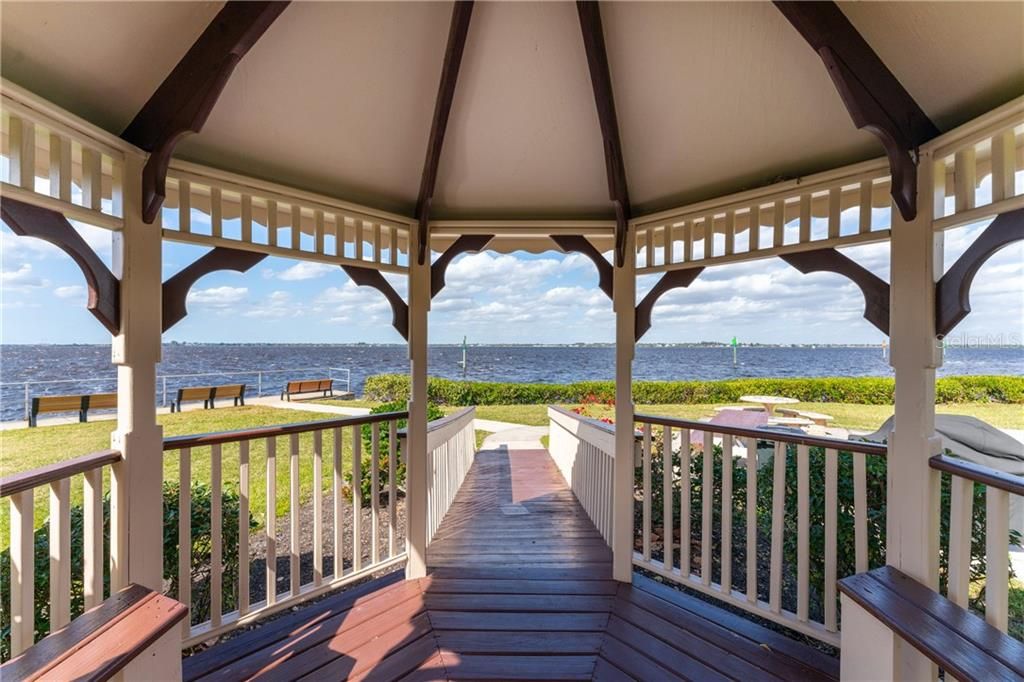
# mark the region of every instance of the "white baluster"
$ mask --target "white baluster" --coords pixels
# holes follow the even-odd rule
[[[702,509],[701,554],[701,580],[706,587],[712,583],[712,558],[711,553],[713,502],[714,478],[713,463],[714,455],[713,446],[714,434],[705,430],[703,434],[703,468],[701,485]]]
[[[189,608],[189,617],[185,618],[182,626],[184,638],[190,634],[191,611],[192,607],[191,590],[192,584],[191,551],[192,547],[191,524],[191,449],[184,448],[179,451],[179,494],[178,515],[179,519],[178,534],[179,555],[178,560],[178,600]]]
[[[239,568],[238,583],[238,611],[241,616],[248,612],[250,604],[250,529],[249,525],[250,509],[250,474],[249,470],[250,444],[246,439],[239,443],[239,498],[238,521],[238,564]]]
[[[300,561],[301,555],[300,532],[300,487],[299,434],[290,434],[290,449],[289,507],[290,519],[290,540],[289,563],[290,594],[293,598],[299,595],[301,584],[301,576]]]
[[[651,424],[644,422],[643,427],[642,466],[642,478],[643,482],[642,501],[642,554],[645,562],[650,562],[651,556],[651,510],[652,506],[651,465],[651,449],[652,445]]]
[[[731,434],[723,434],[722,455],[722,479],[721,488],[722,492],[721,511],[721,543],[720,558],[721,569],[720,588],[727,595],[731,594],[732,588],[732,511],[733,483],[733,460],[732,456],[733,438]]]
[[[17,656],[34,644],[34,535],[33,524],[34,490],[30,489],[10,495],[10,533],[11,565],[10,580],[11,602],[11,656]],[[12,116],[12,128],[15,120]]]
[[[83,572],[84,606],[87,611],[103,601],[104,570],[103,493],[103,468],[96,468],[85,472],[83,479]]]
[[[747,601],[752,604],[756,604],[757,600],[757,497],[757,438],[747,438],[745,441],[747,452],[746,470],[747,474],[746,508],[746,587]]]
[[[798,595],[797,616],[800,621],[806,621],[808,617],[809,589],[809,447],[800,443],[797,448],[798,491],[797,495],[798,507],[797,589]]]
[[[265,502],[266,568],[266,604],[269,606],[277,602],[277,574],[276,529],[277,466],[276,457],[276,441],[274,437],[266,438],[266,498]]]
[[[71,559],[70,479],[66,478],[49,484],[49,551],[50,633],[57,630],[70,623]]]
[[[951,499],[949,529],[948,580],[947,597],[954,603],[964,608],[968,605],[969,597],[973,507],[973,481],[954,475],[951,479]]]
[[[322,431],[318,430],[313,433],[313,580],[315,586],[321,585],[323,576],[323,513],[322,496],[323,492],[322,447]]]
[[[785,509],[785,483],[787,448],[784,443],[776,442],[774,446],[773,465],[773,483],[771,533],[769,594],[769,607],[772,612],[779,613],[781,608],[782,564],[783,533]]]
[[[222,587],[223,561],[222,543],[223,539],[222,506],[222,467],[221,444],[213,444],[211,448],[211,545],[210,588],[210,623],[213,628],[220,627],[223,611],[223,591]]]
[[[987,622],[1006,634],[1008,627],[1008,614],[1009,560],[1008,556],[1009,520],[1009,492],[987,485],[986,490],[986,556],[985,615]]]
[[[826,629],[831,632],[837,632],[837,596],[836,591],[837,567],[838,481],[838,452],[834,449],[826,449],[824,467],[825,489],[825,542],[824,573],[824,622]]]

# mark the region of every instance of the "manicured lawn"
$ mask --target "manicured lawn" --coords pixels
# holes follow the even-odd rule
[[[3,454],[1,474],[7,475],[108,448],[115,422],[111,420],[4,431],[0,432],[0,450]],[[195,411],[158,416],[158,422],[163,425],[165,437],[330,419],[339,415],[274,409],[260,406]],[[250,444],[250,506],[255,517],[262,523],[265,514],[267,457],[265,441],[259,440]],[[288,509],[290,438],[278,438],[276,448],[277,512],[280,518]],[[313,433],[298,436],[300,499],[311,499],[313,487]],[[227,444],[222,447],[222,472],[225,487],[237,490],[239,478],[238,444]],[[191,455],[193,481],[209,482],[211,447],[193,448]],[[330,431],[323,434],[324,490],[330,490],[334,434]],[[178,480],[179,454],[173,450],[164,453],[164,481]],[[48,495],[44,487],[36,491],[35,517],[38,526],[48,516]],[[350,470],[353,436],[351,427],[342,430],[343,470]],[[0,503],[0,549],[9,544],[9,506]],[[81,476],[72,480],[72,504],[80,504],[82,492]],[[104,483],[109,486],[109,472]]]

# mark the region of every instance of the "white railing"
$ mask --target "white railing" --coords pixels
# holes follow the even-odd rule
[[[123,226],[121,202],[125,152],[132,147],[111,134],[55,106],[7,80],[3,80],[0,89],[0,116],[2,120],[2,144],[0,150],[4,163],[0,163],[0,183],[4,196],[61,212],[68,217],[111,229],[119,229]]]
[[[427,445],[427,542],[430,542],[452,504],[473,462],[476,450],[475,423],[475,407],[467,407],[442,419],[428,423]]]
[[[934,212],[934,227],[939,230],[949,229],[1024,207],[1024,97],[1020,97],[931,141],[922,147],[922,151],[930,152],[935,165]],[[982,185],[985,178],[990,178],[990,189],[983,190]]]
[[[40,638],[62,628],[83,611],[98,605],[104,600],[105,586],[108,577],[113,578],[111,567],[118,559],[112,550],[110,566],[105,561],[103,482],[105,470],[121,461],[121,452],[107,450],[5,477],[0,482],[0,497],[9,499],[10,560],[11,564],[9,584],[3,587],[10,592],[10,603],[4,605],[10,616],[9,649],[11,657],[17,656]],[[49,629],[36,622],[35,586],[39,580],[35,573],[35,524],[37,491],[48,488],[49,600],[45,611],[49,616]],[[82,549],[81,574],[72,575],[72,498],[79,498],[82,511],[81,543]],[[83,598],[81,604],[72,605],[72,594],[79,591]],[[72,482],[81,476],[80,494],[76,494]],[[111,505],[111,514],[117,513],[118,505]]]
[[[941,548],[948,558],[947,599],[964,608],[970,607],[970,592],[976,581],[983,581],[985,619],[992,625],[1005,633],[1009,623],[1009,563],[1008,552],[1011,530],[1018,534],[1022,532],[1020,517],[1011,525],[1011,498],[1016,497],[1019,504],[1024,492],[1024,477],[1005,473],[988,467],[945,455],[937,455],[930,460],[930,467],[950,475],[949,546]],[[985,572],[982,576],[972,574],[980,568],[972,557],[972,545],[980,525],[974,503],[976,487],[984,489]]]
[[[845,246],[888,240],[891,215],[890,180],[887,160],[875,160],[634,219],[637,232],[637,274],[748,260],[820,248]]]
[[[870,569],[882,555],[884,530],[871,510],[881,506],[885,488],[868,460],[886,455],[886,446],[759,429],[749,429],[637,414],[642,427],[638,523],[636,530],[643,549],[634,555],[634,565],[825,642],[839,646],[838,579]],[[678,553],[673,542],[677,522],[681,532]],[[812,552],[812,531],[820,546]]]
[[[165,453],[176,453],[177,466],[166,467],[178,492],[177,528],[167,530],[177,534],[179,552],[169,591],[190,608],[190,618],[184,623],[183,646],[187,647],[406,560],[398,519],[399,474],[397,424],[409,414],[397,412],[340,419],[164,439]],[[370,511],[365,519],[360,490],[368,458]],[[278,511],[286,510],[288,547],[278,547]],[[260,600],[252,601],[253,568],[263,571]],[[286,444],[287,468],[278,465],[278,443]],[[262,515],[262,533],[253,534],[254,518]],[[230,502],[235,518],[224,518],[225,501]],[[225,581],[224,566],[231,566],[238,574]],[[324,489],[329,490],[331,513],[325,513]],[[363,456],[364,438],[368,435],[368,454]],[[329,572],[324,563],[329,556],[333,565]],[[191,556],[194,546],[205,556]],[[303,502],[304,488],[312,500]],[[382,503],[381,491],[386,490],[386,504]]]
[[[614,426],[587,418],[554,406],[549,406],[549,452],[567,483],[606,542],[611,544],[612,518],[612,491],[614,456]]]
[[[185,162],[173,160],[168,171],[167,194],[162,222],[164,239],[216,246],[223,246],[327,263],[356,265],[385,271],[402,272],[407,271],[411,222],[408,218],[344,202],[325,196]]]

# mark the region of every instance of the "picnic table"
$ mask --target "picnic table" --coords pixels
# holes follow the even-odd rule
[[[773,415],[776,407],[780,405],[799,403],[799,401],[795,399],[776,396],[758,395],[748,395],[739,397],[740,402],[756,403],[760,404],[768,415]]]

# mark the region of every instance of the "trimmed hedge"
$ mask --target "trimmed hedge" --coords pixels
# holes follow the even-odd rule
[[[831,378],[752,378],[715,381],[634,381],[633,398],[639,404],[698,404],[735,402],[743,395],[784,395],[805,402],[826,402],[881,405],[894,403],[894,379],[879,377],[835,377]],[[451,406],[518,404],[579,403],[591,396],[603,402],[614,399],[614,381],[589,381],[566,384],[537,384],[459,381],[431,377],[428,383],[428,400],[437,404]],[[936,382],[937,403],[986,402],[1024,404],[1024,376],[955,376],[939,378]],[[365,397],[370,400],[388,402],[408,399],[410,379],[404,375],[385,374],[368,377],[364,387]]]

